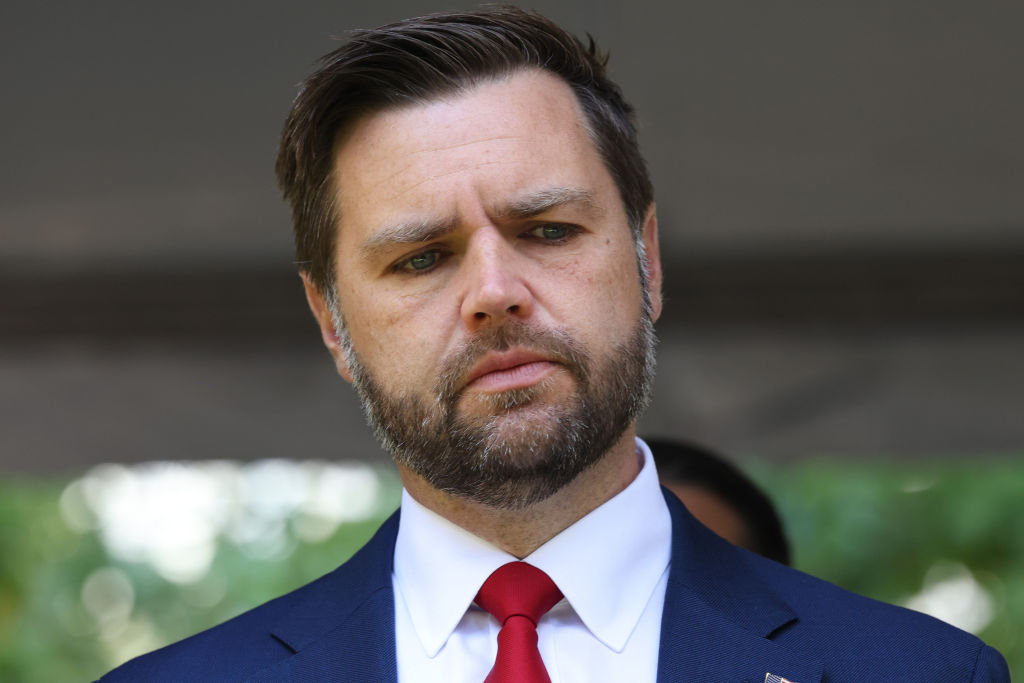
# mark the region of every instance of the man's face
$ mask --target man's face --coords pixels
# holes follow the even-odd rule
[[[358,121],[336,145],[335,171],[340,219],[336,256],[337,306],[345,321],[347,340],[333,340],[323,301],[313,304],[342,374],[355,383],[374,427],[401,467],[408,467],[438,489],[497,507],[516,508],[550,496],[603,455],[630,427],[646,401],[653,366],[651,322],[660,310],[656,222],[652,210],[643,229],[652,296],[651,310],[645,312],[636,249],[616,186],[588,136],[579,107],[568,86],[549,74],[532,71],[480,84],[467,92],[424,104],[377,113]]]

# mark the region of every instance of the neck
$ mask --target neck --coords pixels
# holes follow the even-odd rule
[[[641,465],[636,453],[634,441],[635,430],[631,427],[599,461],[582,473],[567,486],[549,498],[522,509],[512,510],[494,508],[440,491],[432,487],[421,477],[402,465],[398,467],[403,486],[416,501],[455,524],[520,559],[524,558],[553,537],[626,488],[639,473]]]

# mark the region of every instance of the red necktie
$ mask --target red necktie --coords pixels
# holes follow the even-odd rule
[[[498,637],[498,649],[495,663],[484,683],[551,683],[537,646],[538,638],[536,626],[540,618],[562,598],[562,593],[550,578],[542,570],[523,562],[511,562],[500,567],[492,573],[484,583],[476,597],[476,602],[502,624]]]

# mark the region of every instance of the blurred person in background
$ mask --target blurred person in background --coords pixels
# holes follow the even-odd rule
[[[718,535],[734,544],[786,565],[791,562],[789,545],[779,516],[772,502],[762,490],[737,467],[720,455],[708,449],[692,444],[669,440],[644,438],[652,453],[662,486],[673,492],[696,518]]]
[[[604,681],[1007,681],[1003,657],[976,638],[922,614],[870,601],[731,545],[699,524],[673,496],[661,496],[651,451],[635,434],[635,421],[648,402],[654,367],[653,323],[661,311],[661,271],[653,190],[639,148],[631,108],[605,72],[606,58],[540,15],[504,7],[422,17],[360,33],[328,56],[302,85],[285,125],[276,171],[293,215],[299,268],[313,313],[340,375],[355,386],[373,429],[396,461],[404,489],[400,509],[352,559],[322,578],[205,632],[130,662],[105,677],[110,681]]]

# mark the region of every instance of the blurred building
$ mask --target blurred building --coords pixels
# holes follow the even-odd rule
[[[533,5],[582,35],[589,31],[612,52],[612,71],[639,112],[643,141],[657,187],[666,282],[656,397],[641,431],[701,440],[740,455],[791,459],[823,454],[916,456],[1020,454],[1024,442],[1024,169],[1024,91],[1017,85],[1024,66],[1024,5],[935,1],[926,7],[887,3],[747,3],[548,0]],[[401,0],[368,3],[309,2],[21,4],[2,10],[3,146],[0,179],[0,471],[77,471],[95,462],[185,458],[382,457],[347,386],[333,374],[290,263],[290,224],[272,174],[277,135],[295,85],[343,32],[438,8],[435,3]]]

